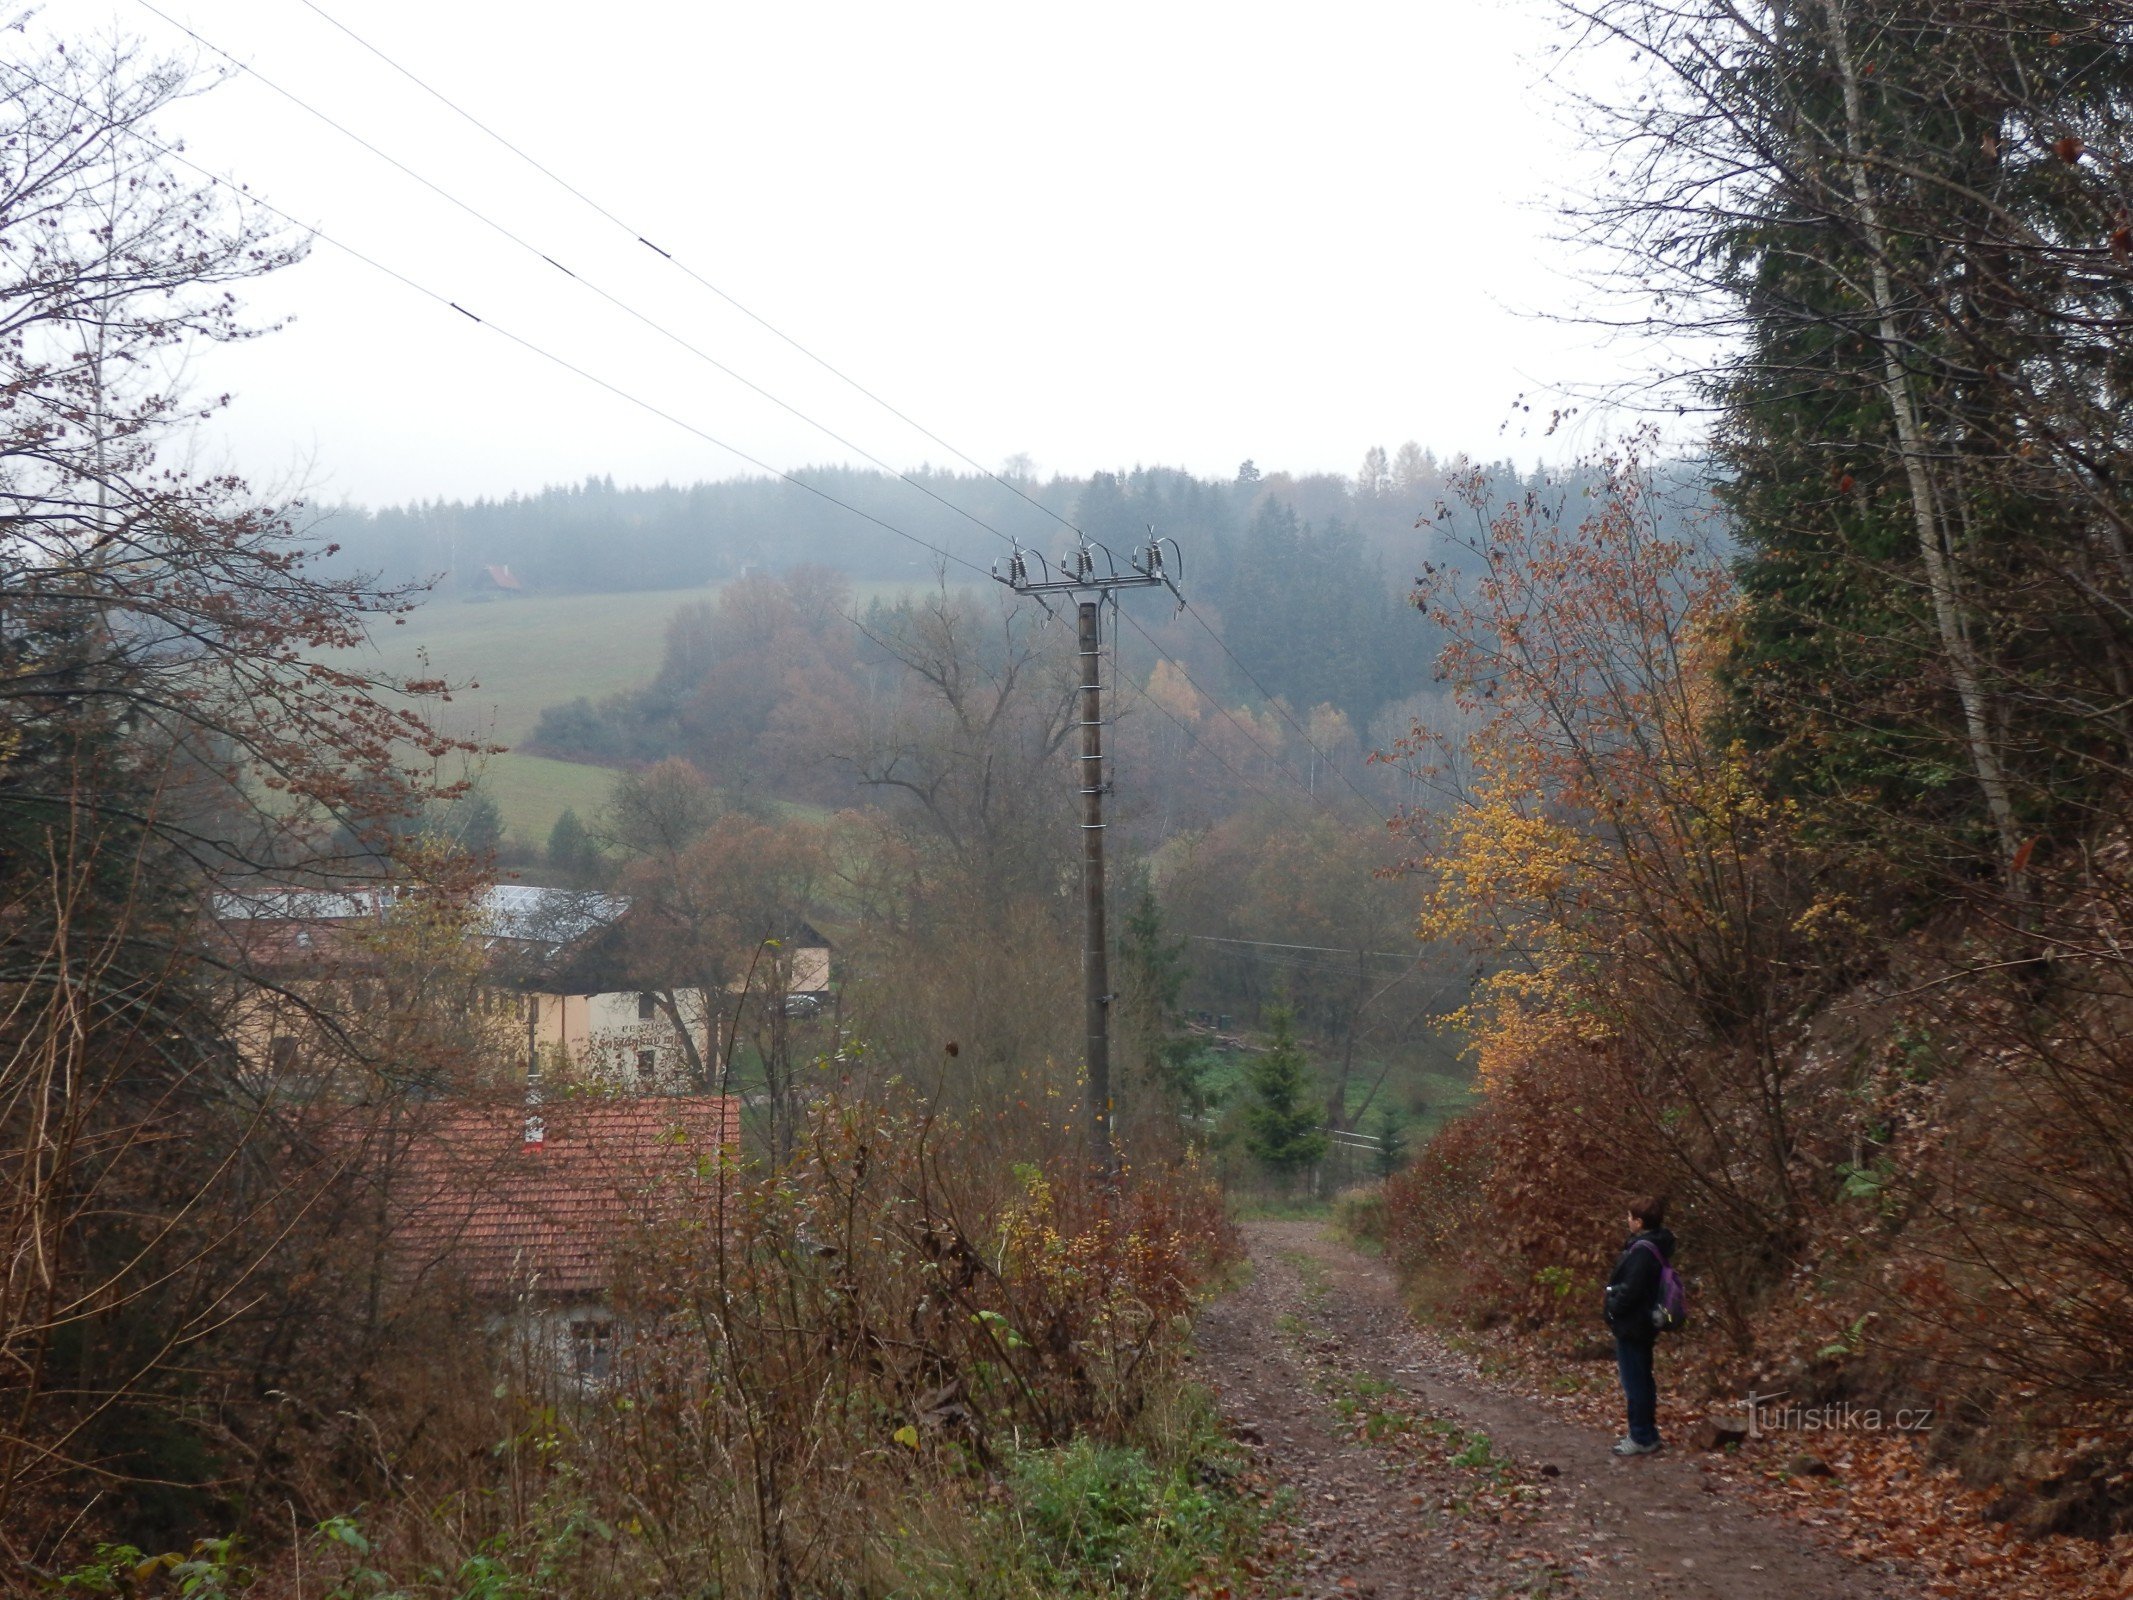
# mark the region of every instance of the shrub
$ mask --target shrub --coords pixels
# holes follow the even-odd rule
[[[1385,1184],[1385,1241],[1389,1256],[1409,1274],[1427,1273],[1466,1309],[1483,1308],[1552,1320],[1590,1316],[1591,1298],[1558,1293],[1546,1286],[1564,1273],[1598,1286],[1622,1236],[1620,1213],[1629,1194],[1652,1186],[1664,1156],[1647,1148],[1611,1081],[1612,1065],[1599,1052],[1560,1046],[1500,1080],[1479,1110],[1440,1129],[1408,1167]]]
[[[1335,1197],[1335,1218],[1343,1232],[1358,1242],[1382,1245],[1385,1241],[1386,1207],[1386,1190],[1384,1184],[1351,1187]]]

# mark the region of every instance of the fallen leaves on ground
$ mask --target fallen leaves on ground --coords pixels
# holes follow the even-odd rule
[[[2133,1535],[2100,1541],[2061,1535],[2030,1539],[1989,1514],[1994,1496],[1966,1486],[1953,1469],[1929,1462],[1922,1435],[1901,1433],[1770,1431],[1697,1459],[1704,1474],[1728,1492],[1781,1511],[1845,1554],[1858,1560],[1902,1560],[1922,1576],[1927,1593],[1963,1600],[2122,1600],[2133,1593]],[[1611,1363],[1570,1360],[1559,1343],[1539,1335],[1503,1328],[1455,1340],[1485,1380],[1597,1425],[1619,1423],[1620,1399]],[[1714,1391],[1707,1361],[1693,1360],[1687,1373],[1669,1371],[1664,1346],[1660,1362],[1662,1427],[1676,1444],[1700,1416],[1741,1415],[1739,1404],[1702,1406],[1669,1400],[1669,1393]],[[1825,1477],[1809,1461],[1829,1467]]]

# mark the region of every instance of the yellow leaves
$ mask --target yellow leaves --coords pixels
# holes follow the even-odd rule
[[[915,1426],[907,1423],[897,1428],[892,1436],[894,1442],[915,1452],[920,1448],[920,1436]]]
[[[1830,893],[1819,896],[1810,902],[1793,920],[1791,931],[1809,940],[1833,938],[1856,930],[1860,925],[1849,898],[1841,894]]]
[[[1499,770],[1486,773],[1476,784],[1473,803],[1444,819],[1417,928],[1421,938],[1497,944],[1504,931],[1562,904],[1577,880],[1582,847],[1577,831],[1545,814],[1539,793]]]
[[[1146,693],[1159,706],[1189,725],[1197,723],[1209,705],[1176,663],[1165,657],[1157,662],[1150,676]]]
[[[1437,616],[1451,639],[1440,664],[1468,723],[1464,732],[1418,728],[1409,746],[1440,751],[1445,771],[1466,773],[1458,807],[1417,820],[1425,887],[1416,925],[1421,937],[1485,951],[1496,963],[1457,1018],[1471,1032],[1485,1090],[1563,1046],[1601,1046],[1632,1026],[1641,986],[1694,983],[1707,960],[1731,961],[1757,908],[1757,859],[1792,827],[1792,810],[1764,794],[1749,751],[1709,737],[1724,695],[1716,670],[1737,630],[1737,597],[1724,564],[1655,534],[1635,454],[1606,464],[1606,487],[1575,531],[1528,503],[1491,512],[1482,540],[1489,570]]]

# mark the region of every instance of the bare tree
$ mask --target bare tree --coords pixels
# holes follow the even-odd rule
[[[295,1238],[348,1164],[353,1145],[310,1138],[311,1111],[248,1065],[231,991],[272,987],[245,955],[204,937],[219,888],[262,874],[320,877],[349,869],[334,839],[416,809],[459,744],[432,732],[418,707],[439,684],[385,680],[333,658],[412,597],[323,571],[292,506],[259,504],[235,478],[189,474],[169,447],[212,410],[177,389],[178,358],[190,342],[249,338],[234,289],[304,251],[226,188],[183,179],[153,121],[192,88],[187,69],[114,44],[18,49],[0,71],[0,516],[0,1553],[20,1565],[39,1560],[37,1507],[93,1498],[153,1478],[186,1492],[185,1440],[234,1442],[230,1413],[196,1401],[203,1373],[273,1374],[289,1349],[259,1323]]]

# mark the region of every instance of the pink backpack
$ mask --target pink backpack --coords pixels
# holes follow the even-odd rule
[[[1660,1281],[1652,1312],[1654,1328],[1656,1332],[1677,1331],[1686,1321],[1687,1311],[1685,1288],[1680,1277],[1665,1256],[1652,1241],[1639,1238],[1633,1244],[1649,1249],[1660,1264]]]

